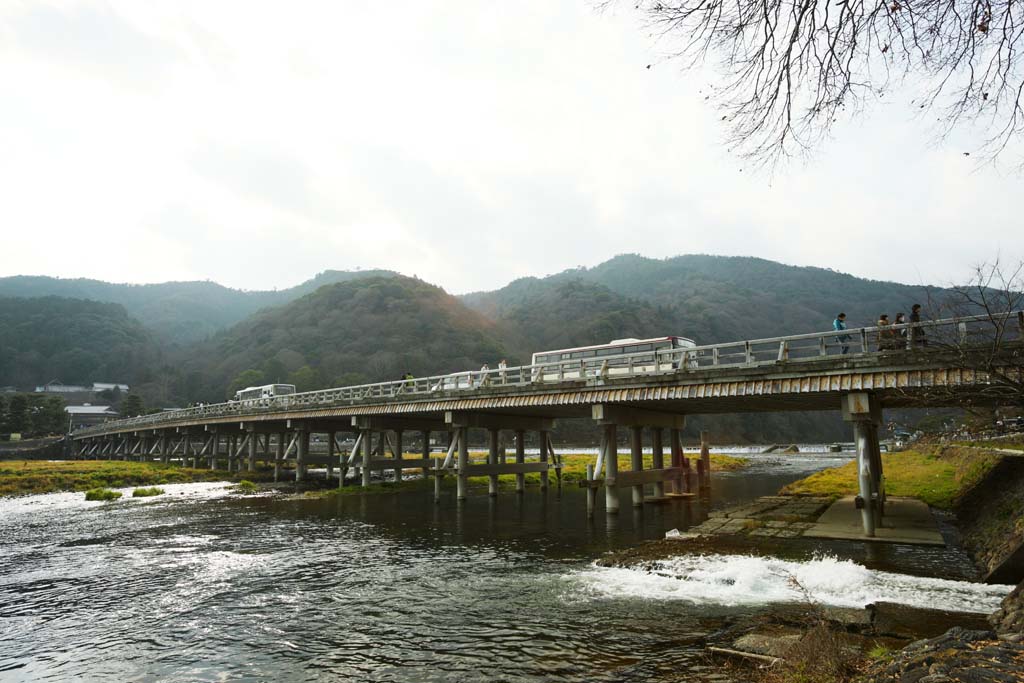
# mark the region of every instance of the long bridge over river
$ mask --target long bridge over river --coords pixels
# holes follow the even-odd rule
[[[620,356],[611,366],[606,359],[564,357],[557,362],[336,388],[271,398],[227,402],[114,421],[76,431],[72,436],[76,456],[207,463],[211,468],[225,458],[229,469],[255,469],[259,461],[273,464],[276,474],[286,462],[293,462],[297,479],[305,478],[309,464],[337,465],[340,484],[351,471],[364,486],[371,483],[372,473],[416,471],[435,478],[436,491],[442,476],[456,476],[458,498],[465,499],[470,476],[489,476],[490,493],[497,496],[499,475],[514,474],[522,491],[526,473],[539,473],[542,488],[547,488],[551,470],[560,484],[561,465],[549,435],[557,418],[592,418],[601,428],[601,447],[586,482],[592,507],[597,489],[604,488],[606,513],[617,513],[621,489],[630,488],[633,505],[643,504],[649,486],[656,498],[690,496],[694,473],[698,487],[707,483],[707,457],[691,468],[679,438],[687,415],[756,412],[841,410],[844,419],[852,423],[856,444],[864,532],[871,537],[884,509],[884,485],[878,437],[883,408],[961,405],[965,400],[993,404],[1005,399],[1004,387],[1024,381],[1024,311],[1007,314],[958,318],[885,328],[865,328],[725,343]],[[469,457],[469,430],[487,430],[489,445],[487,463],[472,464]],[[617,454],[618,429],[629,430],[631,469],[619,471]],[[421,432],[422,457],[404,458],[403,437],[410,432]],[[509,461],[499,439],[502,432],[514,433],[515,460]],[[648,430],[654,466],[643,469],[643,430]],[[435,457],[430,448],[431,435],[444,434],[448,449]],[[537,460],[526,461],[527,433],[536,433]],[[311,453],[311,435],[325,435],[326,455]],[[355,442],[346,453],[338,439],[351,433]]]

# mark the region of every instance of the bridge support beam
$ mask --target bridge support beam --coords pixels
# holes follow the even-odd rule
[[[256,470],[256,460],[258,444],[258,433],[251,429],[249,431],[248,454],[247,471],[252,472]]]
[[[617,428],[615,424],[604,425],[606,447],[605,458],[605,486],[606,514],[617,514],[619,510],[619,496],[616,481],[618,474],[618,457]]]
[[[876,397],[868,392],[854,392],[843,396],[841,406],[844,420],[853,424],[857,455],[859,494],[857,498],[857,506],[861,511],[864,534],[868,537],[874,537],[876,528],[880,527],[884,508],[884,480],[878,440],[878,426],[881,421],[881,407]]]
[[[493,465],[498,465],[498,452],[499,430],[493,428],[488,430],[489,440],[488,464]],[[488,475],[488,494],[493,497],[498,495],[498,480],[499,476],[496,472]]]
[[[539,446],[539,461],[546,465],[549,460],[549,452],[548,433],[545,429],[538,432]],[[545,469],[540,472],[540,487],[543,492],[547,492],[549,481],[548,469]]]
[[[457,482],[457,500],[462,501],[466,499],[468,494],[468,470],[469,460],[468,427],[458,427],[458,441]]]
[[[295,477],[296,483],[305,480],[307,473],[307,458],[309,453],[310,433],[305,424],[294,425],[297,435],[296,468]]]
[[[643,472],[642,432],[643,428],[637,424],[630,427],[631,455],[631,472]],[[644,487],[642,483],[637,483],[632,486],[632,500],[634,507],[642,506],[644,502]]]
[[[373,447],[372,441],[373,437],[373,430],[362,430],[362,461],[361,482],[364,487],[370,485],[371,481],[371,462]]]
[[[664,461],[662,435],[662,427],[652,427],[651,432],[652,456],[652,469],[659,470],[664,468]],[[656,481],[653,485],[653,495],[655,499],[663,499],[665,495],[664,481]]]
[[[525,463],[525,431],[521,429],[515,431],[515,464],[521,464]],[[516,485],[516,493],[523,493],[525,489],[525,473],[521,472],[515,473]]]

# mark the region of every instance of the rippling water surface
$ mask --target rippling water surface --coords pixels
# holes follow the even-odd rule
[[[0,500],[0,681],[212,681],[229,680],[508,681],[640,681],[699,680],[713,671],[701,655],[705,640],[731,617],[763,610],[766,602],[791,600],[777,587],[765,589],[780,572],[742,557],[731,564],[691,558],[653,573],[593,568],[592,560],[608,549],[626,546],[702,521],[706,511],[697,503],[675,503],[624,511],[609,525],[602,513],[588,523],[582,491],[506,493],[494,500],[479,494],[459,506],[450,491],[438,506],[427,491],[314,500],[227,496],[220,484],[168,485],[165,497],[87,504],[78,493]],[[747,472],[716,476],[713,504],[724,505],[775,492],[783,484],[832,461],[811,458],[763,459]],[[881,572],[840,560],[830,567],[795,561],[790,569],[825,577],[841,566],[860,577],[863,590],[854,601],[873,597],[872,580],[912,602],[931,591],[959,592],[982,607],[996,597],[963,582],[886,584]],[[821,547],[888,568],[942,566],[946,572],[970,569],[963,555],[890,547],[865,558],[862,546]],[[750,582],[750,594],[743,600],[716,598],[716,594],[736,596],[736,583]]]

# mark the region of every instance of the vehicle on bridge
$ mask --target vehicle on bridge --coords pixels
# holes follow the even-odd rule
[[[289,384],[271,384],[255,387],[247,387],[236,392],[233,401],[244,401],[256,399],[272,398],[280,396],[295,394],[296,390],[295,385]]]
[[[537,352],[532,355],[532,365],[539,366],[534,373],[534,381],[578,378],[582,375],[610,375],[640,372],[670,371],[678,369],[678,361],[667,360],[665,356],[658,356],[660,352],[696,347],[695,341],[684,337],[668,336],[658,338],[640,339],[630,338],[614,340],[606,344]],[[687,362],[692,367],[698,367],[694,358]],[[544,365],[552,364],[550,372]]]

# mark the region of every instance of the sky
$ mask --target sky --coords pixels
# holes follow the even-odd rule
[[[388,268],[431,281],[454,293],[497,288],[516,278],[597,264],[621,252],[660,258],[687,253],[759,256],[789,264],[826,267],[868,278],[943,285],[965,280],[971,266],[999,255],[1006,261],[1024,258],[1020,204],[1023,176],[963,156],[973,145],[968,136],[939,143],[912,106],[913,86],[838,125],[832,138],[810,158],[768,172],[729,154],[722,117],[704,96],[717,77],[712,69],[685,70],[665,56],[672,46],[653,37],[628,1],[603,12],[585,0],[326,2],[156,2],[5,0],[0,15],[0,275],[35,274],[129,282],[212,280],[244,290],[290,287],[325,269]]]

